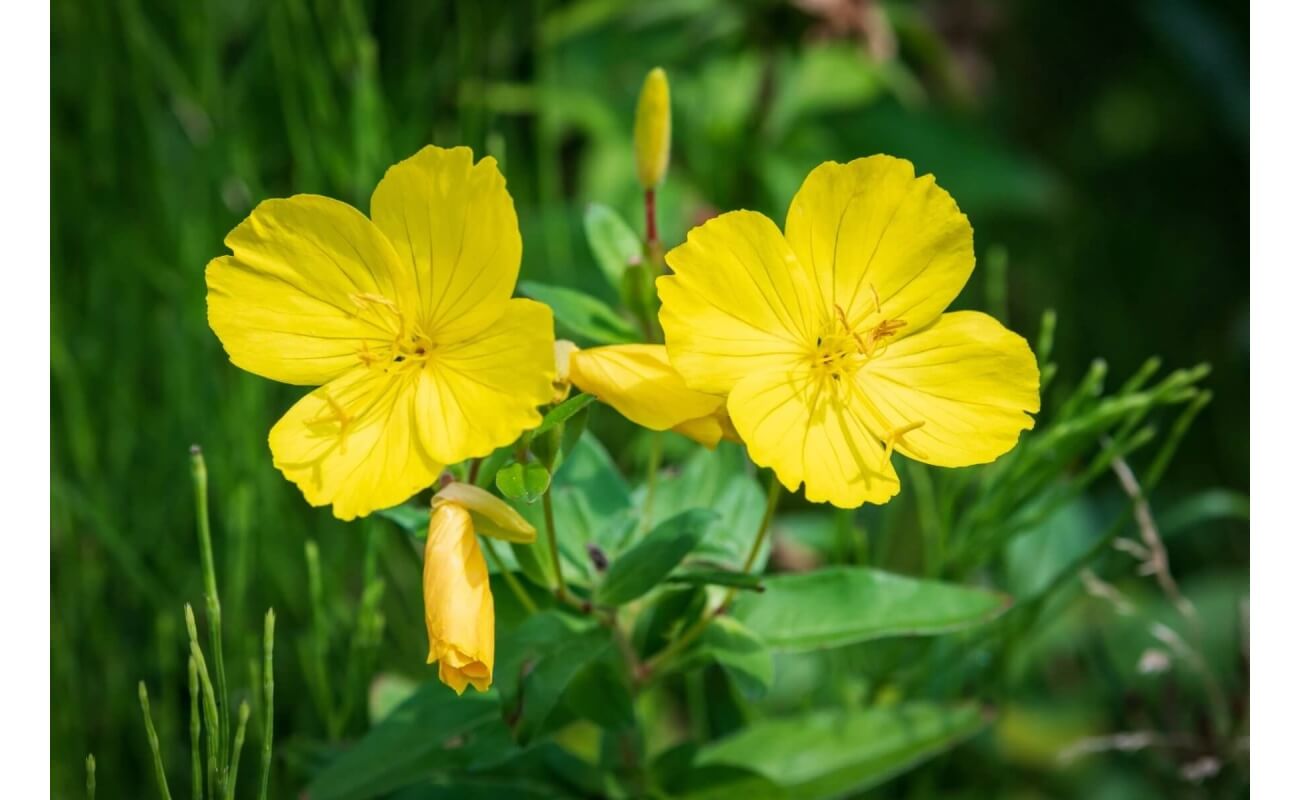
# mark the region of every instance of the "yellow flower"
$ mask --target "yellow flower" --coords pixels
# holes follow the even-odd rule
[[[487,568],[475,532],[525,544],[535,539],[535,529],[507,504],[484,490],[469,484],[451,483],[434,496],[424,556],[423,585],[426,625],[429,642],[428,663],[439,662],[439,679],[460,694],[469,685],[486,692],[492,681],[494,661],[494,607]]]
[[[724,214],[693,230],[665,259],[676,274],[659,278],[660,316],[672,365],[692,390],[726,395],[731,419],[757,465],[770,466],[791,492],[803,482],[808,499],[850,509],[865,502],[884,503],[900,490],[890,457],[894,450],[926,464],[953,467],[989,462],[1012,448],[1039,408],[1037,363],[1025,340],[985,314],[967,311],[943,313],[967,281],[975,264],[970,223],[932,176],[916,177],[911,162],[880,155],[843,164],[825,162],[810,173],[789,207],[784,234],[767,217],[746,210]]]
[[[208,319],[234,365],[284,383],[321,386],[295,404],[271,430],[269,441],[275,465],[316,505],[332,504],[335,515],[345,520],[399,503],[433,482],[445,465],[488,454],[541,421],[537,408],[551,396],[553,332],[550,308],[526,299],[511,299],[521,259],[521,242],[513,204],[495,160],[486,157],[475,164],[469,148],[444,149],[430,146],[389,169],[371,197],[371,218],[341,202],[312,194],[265,201],[225,239],[233,255],[216,258],[207,266]]]
[[[664,345],[630,344],[598,347],[586,350],[572,349],[567,356],[568,376],[573,385],[611,406],[634,423],[655,431],[672,429],[712,449],[721,438],[736,439],[726,411],[724,397],[689,389],[670,364]]]
[[[662,180],[669,164],[671,144],[671,114],[669,85],[666,73],[662,68],[656,67],[647,74],[638,99],[634,128],[634,146],[638,179],[643,189],[648,190],[654,189]]]

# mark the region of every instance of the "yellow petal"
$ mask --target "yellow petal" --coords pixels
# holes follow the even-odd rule
[[[606,346],[572,352],[569,357],[570,380],[581,390],[594,395],[634,423],[659,432],[698,421],[680,432],[716,442],[722,433],[714,416],[724,403],[723,397],[689,389],[669,362],[663,345],[634,344]]]
[[[935,466],[956,467],[989,462],[1013,448],[1021,431],[1032,428],[1035,422],[1029,414],[1039,411],[1039,373],[1036,360],[1027,342],[991,317],[979,312],[964,311],[943,314],[935,324],[915,334],[892,343],[861,370],[857,379],[864,392],[893,429],[923,421],[922,426],[905,434],[894,448],[904,455]]]
[[[494,660],[494,607],[487,568],[475,534],[470,512],[453,503],[441,503],[434,506],[430,521],[424,556],[423,581],[426,626],[429,642],[428,663],[439,662],[439,679],[460,694],[470,684],[480,691],[487,691],[491,683]]]
[[[320,196],[300,195],[289,198],[264,201],[225,238],[234,255],[213,259],[206,269],[208,322],[222,342],[232,362],[243,369],[277,381],[305,385],[323,384],[359,364],[358,351],[368,344],[381,348],[392,341],[397,322],[393,311],[379,301],[394,302],[404,293],[408,278],[388,240],[364,215],[346,204]]]
[[[711,450],[715,448],[725,434],[722,420],[727,418],[724,409],[720,409],[718,413],[705,417],[688,420],[672,427],[673,431],[691,439]]]
[[[740,379],[756,371],[789,366],[814,343],[823,322],[815,309],[812,285],[776,226],[763,215],[746,210],[723,214],[690,231],[686,242],[665,255],[675,274],[657,279],[658,292],[663,304],[660,315],[671,363],[692,389],[725,395]]]
[[[855,330],[868,329],[885,320],[901,320],[907,324],[897,334],[902,338],[932,322],[952,301],[967,282],[974,266],[972,227],[949,194],[937,185],[932,175],[917,178],[910,162],[881,154],[842,164],[829,161],[812,170],[795,196],[787,214],[785,235],[802,263],[815,275],[826,309],[840,307]]]
[[[474,528],[477,533],[515,543],[532,543],[536,537],[536,530],[513,507],[484,489],[469,483],[453,482],[440,489],[433,498],[434,507],[447,503],[458,505],[470,512]]]
[[[439,344],[427,367],[420,371],[417,386],[416,410],[421,439],[429,455],[442,463],[455,463],[469,458],[485,456],[494,449],[512,443],[523,431],[536,426],[542,421],[536,407],[548,402],[553,394],[554,362],[554,340],[552,316],[548,306],[526,299],[510,299],[504,304],[505,312],[488,327],[463,340]]]
[[[269,439],[275,465],[287,478],[297,484],[311,505],[332,504],[335,516],[346,520],[398,504],[432,483],[443,468],[424,454],[414,429],[416,391],[408,376],[390,376],[381,370],[359,367],[309,394],[293,406],[272,428]]]
[[[842,508],[855,508],[866,502],[882,504],[899,492],[897,474],[885,457],[883,445],[866,424],[865,411],[841,382],[828,378],[818,379],[809,368],[756,373],[738,383],[729,396],[727,406],[735,426],[756,465],[771,467],[786,488],[795,492],[803,481],[808,501],[827,502]]]
[[[463,147],[449,149],[427,146],[413,156],[389,168],[371,198],[371,216],[413,275],[420,297],[420,318],[428,325],[427,332],[437,339],[454,339],[473,333],[499,316],[512,293],[518,273],[522,247],[514,205],[495,160],[489,156],[474,164],[471,150]]]

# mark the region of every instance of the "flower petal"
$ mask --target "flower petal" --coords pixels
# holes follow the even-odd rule
[[[554,393],[554,340],[552,314],[548,306],[527,299],[510,299],[504,304],[505,312],[487,328],[461,341],[442,345],[428,366],[420,372],[417,387],[416,411],[421,440],[429,455],[442,463],[455,463],[469,458],[484,456],[496,448],[512,443],[522,432],[541,423],[537,407],[548,402]]]
[[[206,268],[208,319],[234,364],[257,375],[288,383],[313,386],[334,379],[359,363],[357,352],[366,342],[381,346],[391,342],[397,322],[393,312],[376,300],[395,302],[404,290],[406,276],[389,241],[363,214],[343,203],[313,194],[264,201],[224,240],[234,255],[215,258]]]
[[[879,154],[844,164],[827,161],[812,171],[794,197],[788,212],[784,234],[801,262],[814,274],[827,310],[840,306],[857,331],[897,318],[908,324],[898,334],[904,337],[928,324],[946,308],[963,288],[974,267],[973,233],[967,217],[961,213],[951,196],[936,184],[932,174],[917,178],[910,161]]]
[[[858,375],[859,385],[889,424],[897,429],[921,421],[924,425],[905,434],[895,447],[903,455],[936,466],[957,467],[990,462],[1014,447],[1022,430],[1031,429],[1040,406],[1039,390],[1040,378],[1036,360],[1027,342],[986,314],[970,311],[943,314],[936,323],[916,334],[890,344],[885,351],[869,362]]]
[[[882,504],[899,492],[898,476],[885,456],[881,442],[865,423],[865,410],[836,380],[815,378],[808,368],[756,373],[739,382],[729,396],[727,406],[736,429],[757,465],[771,467],[788,490],[795,492],[803,481],[808,501],[829,503],[842,508],[855,508],[866,502]]]
[[[414,424],[416,395],[411,378],[390,376],[382,371],[359,367],[302,398],[273,427],[268,438],[276,467],[301,489],[308,502],[315,506],[332,504],[335,516],[347,520],[398,504],[434,482],[442,467],[427,457],[419,446]]]
[[[510,542],[527,544],[536,540],[536,530],[517,510],[498,497],[475,485],[461,482],[452,482],[438,491],[433,498],[433,506],[451,502],[469,511],[476,531],[480,534]]]
[[[787,366],[815,341],[822,319],[815,313],[813,288],[804,270],[774,224],[759,213],[738,210],[716,217],[689,232],[686,242],[670,251],[665,258],[676,274],[657,279],[658,292],[663,304],[660,315],[672,364],[692,389],[724,395],[742,378],[756,370]]]
[[[662,431],[704,418],[711,420],[724,403],[724,397],[691,390],[669,363],[665,347],[661,345],[635,344],[607,346],[575,351],[569,355],[569,374],[571,382],[581,390],[592,394],[633,422],[651,430]],[[710,425],[717,433],[689,426],[682,432],[689,436],[693,430],[716,443],[722,432],[715,419]]]
[[[522,246],[515,209],[496,161],[489,156],[474,164],[472,151],[464,147],[449,149],[427,146],[413,156],[389,168],[371,197],[371,215],[376,225],[385,233],[417,284],[421,307],[420,317],[434,336],[454,339],[481,328],[501,314],[514,289],[520,265]]]
[[[494,606],[486,563],[480,549],[469,512],[454,503],[436,504],[431,515],[424,556],[423,583],[426,628],[429,641],[428,663],[439,662],[439,679],[460,694],[471,684],[479,691],[487,691],[491,683],[494,662],[495,632]]]

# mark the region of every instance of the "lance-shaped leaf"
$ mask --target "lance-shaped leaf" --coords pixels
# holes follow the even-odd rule
[[[716,514],[706,509],[693,509],[674,516],[661,523],[642,539],[615,559],[597,590],[595,600],[602,605],[621,605],[642,596],[670,574],[685,557],[698,545],[709,526],[716,518]]]
[[[598,344],[617,344],[637,341],[638,336],[631,324],[603,302],[596,298],[577,290],[527,281],[518,283],[522,293],[551,307],[557,325],[562,331],[579,339]]]
[[[893,707],[855,710],[821,709],[791,717],[759,721],[727,738],[706,746],[695,760],[697,764],[729,765],[753,770],[785,788],[790,797],[810,799],[840,797],[868,789],[973,735],[985,725],[984,716],[975,704],[947,707],[924,703],[911,703]]]
[[[813,572],[771,576],[764,580],[765,592],[758,594],[747,593],[737,598],[733,607],[734,616],[776,650],[801,651],[842,646],[884,637],[907,635],[934,635],[958,630],[990,621],[1009,606],[1008,596],[976,588],[907,577],[868,568],[834,567]]]

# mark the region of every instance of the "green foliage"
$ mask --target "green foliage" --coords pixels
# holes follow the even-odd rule
[[[614,606],[625,604],[642,596],[663,581],[702,540],[709,526],[718,516],[708,509],[692,509],[662,522],[614,560],[597,588],[594,598],[599,604]]]
[[[837,797],[867,789],[976,733],[987,723],[977,706],[944,707],[924,704],[907,704],[899,706],[846,712],[829,708],[779,720],[762,721],[703,749],[697,759],[704,764],[724,764],[749,768],[785,789],[790,797],[814,799]]]
[[[553,310],[557,328],[560,333],[577,339],[580,344],[617,344],[637,341],[637,333],[631,325],[606,304],[594,297],[577,290],[527,281],[522,281],[519,286],[521,293],[550,305]]]
[[[1010,599],[991,592],[932,581],[917,580],[872,569],[847,567],[833,567],[805,573],[777,576],[765,580],[763,593],[743,596],[736,601],[733,614],[774,649],[794,651],[843,646],[889,636],[940,634],[987,622],[1010,605]]]

